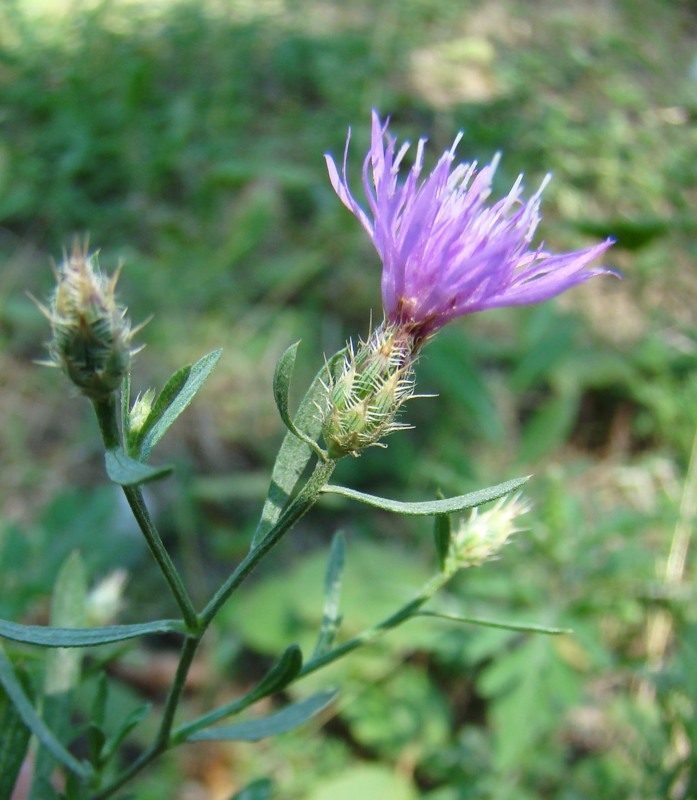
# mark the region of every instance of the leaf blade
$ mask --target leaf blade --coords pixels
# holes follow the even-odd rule
[[[155,633],[184,632],[183,622],[177,620],[161,620],[147,623],[88,628],[65,628],[25,625],[0,619],[0,637],[22,643],[48,647],[88,647],[113,643]]]
[[[526,476],[521,478],[513,479],[497,485],[463,495],[440,500],[416,502],[407,502],[378,497],[345,487],[329,484],[321,491],[326,494],[335,494],[364,503],[383,510],[410,516],[429,516],[455,513],[469,509],[500,498],[519,488],[529,480],[530,476]]]
[[[184,367],[173,374],[163,388],[145,422],[140,436],[136,438],[140,459],[146,461],[155,445],[159,442],[169,428],[189,405],[198,391],[216,366],[222,353],[220,348],[204,356],[192,365]]]
[[[16,710],[26,726],[35,734],[41,743],[52,755],[72,772],[82,778],[88,778],[89,771],[72,756],[38,715],[26,695],[3,648],[0,645],[0,682]]]
[[[342,616],[339,611],[341,584],[345,562],[345,539],[344,534],[340,531],[335,534],[332,543],[325,576],[323,616],[319,636],[312,657],[315,658],[327,652],[332,646],[342,620]]]
[[[302,474],[313,455],[313,451],[307,443],[299,439],[289,431],[284,438],[273,468],[271,479],[259,522],[252,540],[252,549],[257,546],[274,526],[288,502]],[[321,433],[322,417],[318,410],[317,406],[326,394],[324,385],[339,359],[343,357],[343,349],[333,356],[316,374],[293,419],[295,426],[312,438],[319,438]]]
[[[331,703],[336,696],[336,692],[332,690],[318,693],[300,702],[287,706],[279,711],[257,719],[215,728],[210,728],[194,733],[187,737],[187,741],[255,741],[287,732],[301,725],[319,713]]]
[[[466,624],[473,624],[475,625],[519,632],[540,633],[550,635],[558,635],[569,634],[573,632],[570,628],[559,628],[531,623],[508,623],[476,617],[472,617],[426,610],[420,610],[414,613],[413,617],[424,616],[431,617]]]
[[[170,474],[174,470],[172,466],[153,467],[132,458],[126,454],[122,448],[119,447],[105,451],[105,462],[107,474],[111,481],[122,486],[133,486],[159,479]]]

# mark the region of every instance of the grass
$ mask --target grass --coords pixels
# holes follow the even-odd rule
[[[149,347],[138,357],[136,379],[142,389],[216,346],[225,346],[224,360],[164,455],[180,463],[178,483],[152,498],[171,544],[202,597],[208,596],[211,571],[224,570],[244,552],[281,430],[269,389],[275,359],[288,343],[302,336],[297,385],[348,337],[366,332],[370,309],[379,310],[377,257],[327,183],[322,153],[342,153],[348,125],[353,127],[350,167],[357,178],[372,106],[391,116],[400,136],[429,135],[434,157],[464,128],[463,158],[487,159],[501,149],[500,192],[523,170],[532,191],[549,169],[555,174],[544,203],[544,239],[561,251],[613,234],[619,240],[609,257],[625,279],[594,281],[552,305],[480,315],[443,332],[420,363],[420,390],[440,397],[412,403],[408,416],[417,429],[342,467],[341,482],[394,497],[432,497],[535,471],[530,532],[519,536],[498,561],[466,575],[449,600],[470,612],[574,627],[574,636],[554,641],[473,630],[412,631],[355,660],[341,679],[347,700],[324,733],[312,733],[320,753],[310,764],[305,733],[263,748],[206,751],[203,770],[186,756],[144,779],[138,797],[172,795],[185,774],[208,797],[230,796],[246,779],[271,773],[282,797],[321,798],[334,788],[362,764],[399,775],[404,796],[444,800],[471,798],[690,798],[697,782],[690,754],[695,738],[693,556],[675,556],[693,519],[691,450],[697,424],[695,366],[695,143],[694,15],[687,3],[635,0],[581,3],[567,9],[554,2],[376,2],[180,3],[99,3],[88,6],[5,3],[0,11],[0,339],[3,473],[0,482],[5,521],[0,544],[13,618],[42,618],[52,577],[38,568],[18,587],[15,565],[46,546],[93,548],[93,520],[122,518],[108,494],[97,493],[86,520],[84,496],[101,470],[96,430],[58,375],[31,365],[47,333],[23,291],[44,296],[50,284],[50,258],[87,232],[107,269],[125,261],[121,292],[136,320],[156,315],[140,337]],[[230,611],[201,663],[211,687],[192,696],[193,705],[229,692],[294,638],[308,636],[318,609],[304,596],[309,574],[320,575],[328,531],[348,525],[350,560],[392,559],[397,585],[431,562],[430,533],[419,526],[340,508],[326,509],[297,533],[249,593],[246,618],[268,617],[271,634],[262,642]],[[125,617],[163,611],[144,557],[131,580]],[[368,616],[378,599],[356,572],[345,624]],[[280,596],[291,614],[273,616]],[[95,558],[93,581],[108,568]]]

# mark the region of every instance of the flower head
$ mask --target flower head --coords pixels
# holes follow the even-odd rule
[[[411,340],[399,329],[389,325],[383,325],[376,329],[365,342],[361,341],[357,349],[349,342],[341,367],[336,376],[329,374],[327,386],[327,408],[322,410],[324,414],[322,430],[331,457],[339,458],[349,454],[356,456],[367,446],[381,446],[381,439],[389,433],[411,427],[395,420],[403,404],[414,395],[413,360]]]
[[[346,165],[350,134],[347,140],[341,175],[331,155],[326,156],[330,179],[339,199],[357,217],[369,235],[383,263],[382,298],[387,322],[408,329],[416,342],[422,342],[453,318],[491,308],[534,303],[550,298],[594,276],[612,271],[602,267],[586,268],[612,244],[612,239],[584,250],[554,256],[531,244],[538,223],[541,194],[549,178],[528,201],[522,200],[522,175],[505,198],[489,205],[488,201],[499,156],[479,170],[477,164],[455,164],[455,151],[463,134],[457,136],[451,148],[443,154],[430,175],[422,179],[425,139],[419,140],[413,165],[400,184],[398,171],[410,144],[406,143],[396,150],[397,140],[388,134],[387,127],[373,111],[371,145],[363,166],[363,182],[370,214],[361,207],[349,190]]]
[[[82,393],[93,400],[105,397],[118,389],[130,366],[131,357],[135,351],[131,349],[132,332],[125,308],[117,304],[115,293],[118,272],[110,278],[100,272],[96,254],[89,254],[86,248],[76,243],[71,253],[56,270],[57,283],[48,307],[37,304],[51,323],[53,337],[49,344],[50,365],[61,367]]]
[[[531,506],[528,500],[519,494],[500,499],[493,507],[481,512],[476,507],[467,519],[461,522],[458,528],[454,531],[450,545],[450,564],[453,569],[461,569],[481,565],[484,561],[495,558],[512,535],[525,529],[517,526],[517,519],[530,511]]]

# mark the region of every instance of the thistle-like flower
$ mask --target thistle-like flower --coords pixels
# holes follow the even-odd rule
[[[387,127],[373,111],[371,145],[363,166],[363,182],[370,214],[363,209],[349,191],[346,166],[350,135],[349,130],[341,175],[331,155],[326,156],[331,183],[342,202],[357,217],[369,235],[383,263],[381,289],[386,321],[409,332],[417,348],[451,319],[490,308],[536,303],[550,298],[594,276],[612,271],[602,267],[586,268],[612,244],[611,239],[587,249],[555,256],[531,245],[538,224],[541,194],[550,177],[528,201],[522,200],[522,175],[505,198],[487,205],[498,158],[479,170],[476,163],[455,165],[455,152],[463,134],[459,134],[428,177],[422,179],[425,139],[419,141],[414,162],[403,183],[399,184],[399,169],[410,144],[406,143],[396,152],[396,140],[387,133]]]
[[[324,416],[322,432],[331,458],[339,458],[349,454],[356,456],[365,447],[380,444],[380,440],[390,432],[411,427],[395,420],[402,404],[414,394],[412,341],[401,330],[385,324],[376,329],[365,342],[360,342],[357,350],[349,343],[343,363],[336,376],[330,376],[327,386],[327,409],[322,409]]]
[[[51,325],[53,335],[48,345],[50,360],[48,364],[61,367],[80,391],[92,400],[101,400],[117,390],[129,369],[132,355],[131,340],[133,335],[125,308],[117,304],[115,294],[118,272],[111,277],[104,276],[99,269],[96,254],[89,254],[86,248],[76,243],[70,255],[65,255],[63,263],[56,269],[57,284],[47,307],[38,304]]]
[[[530,511],[530,502],[518,494],[500,499],[490,508],[480,513],[476,507],[452,534],[448,558],[450,568],[456,570],[480,565],[485,561],[495,557],[513,534],[524,529],[516,526],[516,519]]]

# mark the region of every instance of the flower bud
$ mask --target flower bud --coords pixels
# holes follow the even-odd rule
[[[136,435],[140,433],[151,411],[155,397],[155,389],[149,389],[137,396],[129,412],[128,419],[128,429],[131,434]]]
[[[400,329],[392,326],[380,326],[365,343],[361,341],[356,351],[350,342],[339,376],[331,378],[327,386],[328,406],[325,415],[322,431],[330,456],[335,459],[348,454],[356,456],[366,446],[379,445],[382,438],[393,431],[411,427],[394,420],[403,402],[413,396],[414,390],[413,368],[414,360],[411,341]]]
[[[77,244],[56,271],[57,284],[47,308],[40,306],[51,323],[53,337],[48,346],[52,365],[60,366],[83,394],[94,400],[103,399],[118,389],[130,366],[132,333],[125,309],[116,303],[115,290],[118,274],[108,278],[99,271],[96,254],[90,255],[85,248]]]
[[[494,506],[481,513],[475,508],[470,515],[453,533],[450,545],[449,562],[453,569],[461,569],[473,566],[478,566],[497,555],[511,535],[524,529],[515,526],[516,519],[531,510],[529,502],[520,495],[516,494],[499,500]]]

